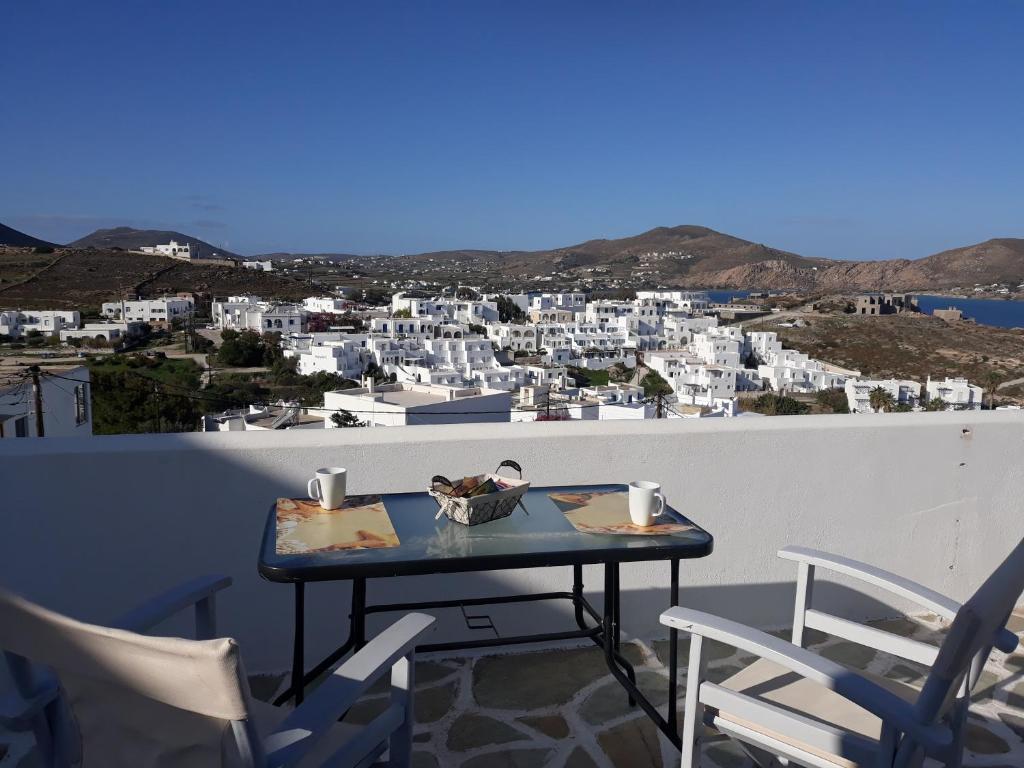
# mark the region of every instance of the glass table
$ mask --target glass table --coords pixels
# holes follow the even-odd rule
[[[259,572],[266,580],[294,584],[294,644],[291,686],[274,703],[302,699],[304,687],[349,653],[364,646],[367,614],[437,609],[564,599],[573,603],[576,628],[563,631],[430,644],[419,647],[419,651],[449,651],[588,638],[602,649],[609,669],[626,691],[631,705],[639,705],[671,741],[679,746],[675,712],[677,693],[677,632],[670,631],[670,647],[668,717],[664,717],[637,689],[634,669],[620,652],[621,630],[619,567],[621,563],[663,560],[670,564],[670,606],[678,603],[679,561],[707,556],[713,551],[713,536],[669,506],[667,510],[673,520],[691,524],[691,529],[669,535],[617,535],[578,532],[548,494],[627,491],[623,484],[530,488],[522,499],[527,512],[518,506],[511,516],[472,527],[435,517],[439,506],[427,493],[382,494],[381,498],[401,543],[396,547],[290,554],[278,554],[276,505],[271,506],[260,547]],[[419,602],[366,605],[366,579],[543,567],[573,566],[573,583],[570,591]],[[304,671],[304,586],[308,581],[352,581],[349,634],[345,643],[311,669]],[[604,565],[603,610],[599,613],[584,595],[583,570],[584,565]],[[468,627],[494,629],[490,623],[474,626],[467,616]]]

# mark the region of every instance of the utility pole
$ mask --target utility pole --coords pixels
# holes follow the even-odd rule
[[[45,436],[42,405],[42,397],[40,381],[40,369],[38,365],[33,365],[28,369],[32,377],[33,387],[33,396],[36,427],[36,434],[39,438]]]
[[[657,419],[664,419],[664,394],[659,391],[655,397],[655,402],[656,406],[655,417]]]

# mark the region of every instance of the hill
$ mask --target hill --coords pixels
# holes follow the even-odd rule
[[[155,296],[179,291],[195,292],[209,297],[249,293],[288,300],[296,300],[310,294],[311,290],[305,282],[282,277],[269,273],[226,266],[197,264],[155,255],[133,253],[117,250],[66,248],[46,257],[36,257],[36,263],[28,263],[32,253],[27,249],[11,249],[0,253],[0,308],[74,308],[98,310],[101,303],[123,295]]]
[[[555,273],[563,275],[579,274],[600,269],[612,276],[627,276],[640,272],[656,275],[660,281],[675,284],[698,281],[704,276],[740,266],[774,260],[794,267],[808,269],[828,262],[822,259],[812,259],[694,225],[682,225],[673,227],[658,227],[638,235],[616,239],[596,239],[569,246],[539,251],[501,251],[463,250],[426,253],[408,257],[416,261],[445,260],[483,264],[498,261],[503,272],[521,277]]]
[[[42,240],[26,234],[0,223],[0,245],[19,247],[55,248],[57,245]]]
[[[118,227],[107,229],[100,229],[69,244],[69,248],[89,248],[134,250],[142,247],[168,243],[172,240],[182,243],[191,244],[199,257],[212,258],[215,253],[218,257],[231,258],[240,258],[234,253],[213,245],[193,236],[174,231],[154,230],[140,230],[129,227]]]

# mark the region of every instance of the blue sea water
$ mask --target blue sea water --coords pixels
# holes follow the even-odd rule
[[[947,308],[951,306],[960,309],[964,315],[980,324],[1009,328],[1019,327],[1024,328],[1024,301],[1010,300],[957,298],[929,295],[919,295],[919,303],[923,312],[930,314],[936,309]]]
[[[932,314],[933,310],[946,308],[951,306],[961,309],[965,316],[981,324],[1007,328],[1024,327],[1024,301],[1014,300],[957,298],[932,295],[919,295],[919,303],[923,313]],[[752,291],[746,290],[708,290],[711,301],[719,303],[728,303],[734,298],[747,298]]]

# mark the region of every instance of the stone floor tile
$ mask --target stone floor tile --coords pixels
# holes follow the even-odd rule
[[[543,768],[552,750],[546,749],[512,749],[499,752],[490,753],[476,756],[462,763],[460,768]]]
[[[525,740],[531,738],[503,722],[487,716],[473,713],[465,713],[458,716],[449,729],[447,739],[447,748],[452,751],[463,752],[487,746]]]
[[[865,669],[875,658],[877,654],[875,650],[852,642],[840,641],[840,642],[821,648],[818,653],[826,658],[854,669]]]
[[[922,666],[908,662],[900,662],[895,664],[888,670],[884,673],[884,677],[909,684],[922,683],[928,671]]]
[[[526,716],[518,718],[519,722],[551,738],[560,740],[565,738],[569,735],[570,731],[569,725],[561,715],[554,714],[552,715]]]
[[[477,703],[488,708],[505,709],[537,709],[565,704],[581,689],[608,674],[602,650],[595,648],[562,649],[480,658],[473,667],[473,696]],[[633,664],[642,663],[643,655],[639,647],[630,643],[622,646],[623,655]]]
[[[744,667],[737,665],[726,664],[706,669],[706,679],[712,683],[719,684],[741,671]]]
[[[703,748],[703,755],[711,760],[719,768],[752,768],[753,763],[737,744],[731,740],[727,740]]]
[[[616,768],[664,768],[659,740],[659,733],[653,723],[645,716],[641,716],[621,724],[598,735],[598,742],[605,754]]]
[[[726,659],[735,654],[736,649],[726,644],[711,640],[705,640],[705,655],[709,663]],[[686,636],[679,636],[677,656],[680,670],[685,671],[688,659],[690,638]],[[666,667],[669,661],[669,640],[656,640],[651,644],[659,662]]]
[[[965,744],[967,750],[979,755],[990,755],[1005,754],[1011,751],[1010,745],[1002,738],[991,731],[988,722],[972,716],[968,719],[966,731]]]
[[[1018,717],[1009,713],[1004,713],[1000,712],[999,717],[1003,723],[1008,727],[1016,734],[1018,738],[1024,740],[1024,718]]]
[[[1007,695],[1007,703],[1012,707],[1022,710],[1024,710],[1024,683],[1015,686],[1010,689]]]
[[[581,747],[576,747],[568,757],[562,768],[598,768],[597,764],[591,756]]]
[[[411,768],[441,768],[438,759],[431,753],[420,750],[412,752]]]
[[[416,721],[420,723],[432,723],[438,721],[450,711],[457,695],[459,686],[457,680],[446,684],[420,689],[416,691],[414,706]]]
[[[429,731],[425,731],[420,733],[414,734],[412,741],[415,743],[429,743],[432,739],[433,733]]]
[[[971,701],[977,703],[992,698],[1000,681],[1000,677],[993,672],[986,669],[982,673],[977,682],[971,696]]]
[[[457,671],[448,662],[442,663],[435,661],[417,661],[415,671],[415,680],[418,687],[432,684],[452,675]],[[367,691],[367,695],[376,695],[386,693],[391,689],[390,676],[385,675],[374,683]]]
[[[804,645],[808,647],[822,644],[830,638],[829,634],[810,628],[805,628],[804,635]],[[768,631],[769,635],[791,642],[792,634],[792,630],[788,628],[783,629]]]
[[[612,679],[589,694],[579,707],[579,715],[586,722],[593,725],[599,725],[621,717],[638,710],[629,706],[627,694],[617,680]],[[641,669],[637,671],[637,684],[643,694],[656,706],[662,706],[668,702],[668,679],[654,671]]]

